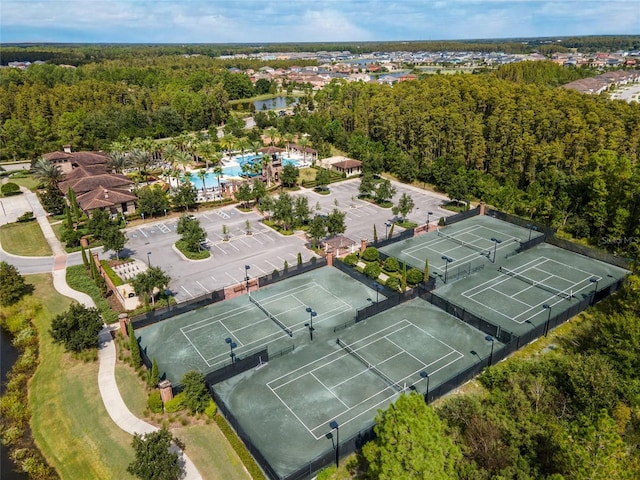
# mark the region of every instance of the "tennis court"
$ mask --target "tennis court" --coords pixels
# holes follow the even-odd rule
[[[519,247],[521,242],[540,235],[539,233],[486,216],[477,216],[456,224],[400,242],[383,247],[379,250],[388,255],[392,256],[416,268],[423,269],[428,258],[430,271],[437,275],[442,281],[467,275],[493,262],[495,258],[500,259],[513,252]]]
[[[280,476],[285,476],[319,455],[333,448],[327,435],[331,430],[329,423],[336,420],[339,424],[341,439],[346,439],[371,424],[378,409],[384,409],[404,391],[415,390],[424,395],[428,382],[431,389],[489,355],[491,346],[483,334],[418,298],[410,301],[307,346],[266,365],[217,384],[215,388],[251,440]]]
[[[545,322],[548,317],[565,310],[591,296],[596,290],[604,289],[628,273],[624,269],[543,243],[529,250],[505,260],[501,260],[467,278],[437,289],[437,295],[510,331],[519,334]]]
[[[135,331],[141,337],[140,344],[149,358],[156,358],[160,369],[175,385],[185,372],[193,369],[207,373],[230,363],[231,344],[235,345],[233,354],[240,358],[265,347],[272,353],[294,345],[298,347],[309,341],[309,328],[312,321],[314,334],[318,339],[330,331],[333,335],[333,327],[353,320],[357,309],[385,297],[334,268],[325,267],[268,286],[248,295],[244,295],[183,314]]]

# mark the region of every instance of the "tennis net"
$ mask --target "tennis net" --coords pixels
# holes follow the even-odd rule
[[[441,232],[440,230],[437,230],[437,236],[447,239],[465,247],[476,251],[486,255],[490,254],[488,250],[467,242],[465,242],[456,237],[451,236]]]
[[[284,324],[276,317],[270,313],[249,294],[249,300],[254,304],[261,310],[275,323],[282,329],[291,337],[293,336],[293,331]]]
[[[515,278],[535,287],[539,288],[554,294],[559,297],[569,300],[573,299],[573,295],[571,291],[565,291],[552,287],[540,282],[531,279],[517,272],[507,269],[503,267],[498,267],[500,272]]]
[[[366,360],[352,348],[347,344],[337,338],[336,342],[339,345],[350,354],[362,363],[371,371],[377,375],[383,380],[391,387],[400,392],[403,391],[403,388],[379,370],[373,365]]]

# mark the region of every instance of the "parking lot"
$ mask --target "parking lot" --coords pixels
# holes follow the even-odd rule
[[[307,241],[303,233],[285,236],[262,224],[260,215],[254,212],[244,213],[232,206],[193,214],[199,219],[208,236],[207,247],[212,255],[209,259],[198,261],[187,261],[173,246],[177,239],[177,219],[154,220],[126,229],[127,241],[124,254],[162,268],[171,278],[170,289],[174,294],[177,302],[182,302],[226,286],[242,282],[245,276],[245,264],[250,267],[248,271],[250,276],[260,276],[284,269],[285,260],[290,267],[296,265],[299,252],[304,263],[316,254],[306,248]],[[395,218],[390,208],[384,209],[358,199],[359,179],[331,184],[329,195],[321,195],[305,188],[292,195],[307,195],[312,213],[325,214],[336,208],[346,213],[346,235],[359,245],[360,239],[372,240],[374,223],[379,238],[384,238],[385,224]],[[452,213],[441,208],[444,197],[395,183],[397,191],[394,204],[404,191],[411,195],[416,205],[409,218],[419,224],[425,224],[428,210],[434,213],[430,216],[432,222]],[[223,233],[223,226],[228,227],[228,241]],[[252,234],[247,234],[246,224],[247,220]],[[100,257],[112,256],[109,252]]]

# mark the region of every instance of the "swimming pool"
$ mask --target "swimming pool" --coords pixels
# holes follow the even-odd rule
[[[234,160],[239,164],[223,167],[220,181],[224,183],[225,177],[241,177],[245,175],[242,170],[242,165],[247,164],[253,164],[257,161],[261,160],[262,155],[246,155],[243,157],[237,156]],[[209,171],[204,178],[204,186],[207,188],[218,187],[218,178],[213,172]],[[190,182],[198,189],[203,189],[203,182],[201,178],[194,174]],[[290,158],[282,158],[283,165],[292,165],[299,168],[301,162],[298,160]],[[249,174],[249,176],[255,176],[258,174]]]

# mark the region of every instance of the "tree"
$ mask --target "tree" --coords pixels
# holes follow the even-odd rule
[[[61,169],[58,165],[53,164],[44,158],[39,158],[33,166],[33,171],[35,178],[48,187],[57,187],[59,182],[63,179],[64,175]]]
[[[235,193],[236,200],[240,202],[244,208],[247,208],[248,204],[253,197],[251,186],[247,183],[242,183]]]
[[[113,250],[116,254],[116,258],[119,259],[119,252],[123,249],[126,242],[126,238],[123,232],[115,225],[111,225],[107,230],[103,231],[102,235],[103,247],[103,251]]]
[[[373,174],[369,173],[365,173],[362,177],[359,187],[359,192],[360,196],[369,197],[375,188],[375,184]]]
[[[428,256],[425,260],[425,264],[423,272],[423,281],[426,282],[429,280],[429,265]]]
[[[169,200],[167,193],[164,191],[157,185],[152,185],[147,187],[142,188],[136,192],[138,199],[137,203],[139,211],[146,216],[149,217],[156,214],[160,214],[170,207]]]
[[[158,365],[156,360],[154,356],[152,359],[152,365],[151,369],[149,373],[148,381],[148,385],[152,387],[156,387],[158,385],[160,378]]]
[[[254,178],[252,186],[252,197],[257,205],[267,194],[266,185],[259,178]]]
[[[197,190],[194,185],[190,182],[184,182],[178,186],[173,195],[171,199],[174,206],[178,208],[183,208],[187,210],[191,207],[195,207],[197,204]]]
[[[22,297],[29,290],[23,276],[18,271],[16,267],[4,261],[0,261],[0,305],[5,306],[11,305],[19,301]]]
[[[182,215],[178,221],[177,228],[177,233],[182,236],[181,239],[186,249],[191,252],[196,252],[200,251],[202,242],[204,242],[207,236],[206,231],[201,226],[199,220],[192,216]]]
[[[308,234],[313,240],[313,249],[317,248],[318,241],[326,235],[326,227],[325,218],[319,215],[315,215],[312,219],[309,225]]]
[[[55,317],[52,322],[50,333],[56,343],[62,343],[67,351],[78,352],[89,349],[97,348],[97,336],[103,325],[99,312],[96,308],[88,308],[74,302],[67,311]]]
[[[384,411],[380,411],[376,417],[375,439],[363,446],[363,454],[369,463],[369,474],[373,479],[390,480],[399,478],[445,480],[456,478],[455,465],[462,457],[461,453],[446,434],[443,424],[436,414],[425,402],[421,395],[413,393],[402,395]]]
[[[328,214],[325,221],[327,229],[327,232],[330,237],[333,236],[344,233],[346,230],[346,225],[345,221],[346,213],[338,210],[337,208],[334,208],[331,213]]]
[[[137,275],[131,282],[131,283],[137,296],[144,296],[144,300],[145,304],[148,304],[148,299],[151,295],[152,304],[156,304],[153,293],[156,288],[162,290],[166,288],[170,281],[170,277],[166,274],[159,267],[151,266],[146,271]]]
[[[179,447],[183,447],[182,443],[176,438],[163,426],[160,430],[142,435],[136,434],[133,439],[132,443],[135,453],[135,458],[133,462],[128,465],[127,470],[129,473],[145,480],[176,480],[182,477],[182,470],[179,463],[179,454],[169,451],[172,443],[176,443]]]
[[[54,215],[58,215],[62,213],[67,206],[63,195],[59,188],[52,186],[48,185],[43,192],[39,192],[39,197],[43,207],[47,212]]]
[[[290,188],[295,186],[299,173],[298,169],[294,165],[288,164],[283,166],[281,176],[281,182],[283,186]]]
[[[300,195],[296,197],[294,201],[294,221],[296,225],[301,226],[307,223],[311,214],[311,210],[308,204],[308,197]]]
[[[398,202],[397,209],[401,216],[403,220],[407,218],[405,217],[414,209],[415,205],[412,197],[403,192]]]
[[[274,202],[272,218],[281,225],[284,230],[288,229],[292,224],[294,219],[293,208],[293,202],[291,196],[286,192],[282,192]]]
[[[374,196],[376,203],[381,204],[391,199],[396,192],[396,190],[388,179],[384,179],[380,181],[375,189]]]
[[[140,367],[142,363],[142,359],[141,355],[140,348],[133,326],[132,322],[128,322],[127,327],[127,334],[129,338],[129,344],[131,356],[132,366],[136,369]]]
[[[316,187],[320,189],[325,190],[330,183],[331,179],[331,175],[328,169],[321,168],[321,169],[317,171],[315,181]]]
[[[209,403],[210,397],[206,387],[205,381],[203,375],[196,371],[188,371],[182,377],[181,382],[184,388],[183,392],[185,397],[184,403],[191,413],[202,413]]]

